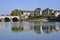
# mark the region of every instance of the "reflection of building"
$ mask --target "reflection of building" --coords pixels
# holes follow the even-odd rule
[[[43,32],[42,29],[42,25],[41,27],[37,26],[34,26],[34,31],[37,33],[42,33]]]
[[[56,25],[55,30],[59,30],[60,29],[58,25],[57,27]]]
[[[60,30],[60,26],[57,24],[59,23],[55,23],[55,30]]]
[[[42,33],[42,32],[45,32],[45,33],[50,33],[54,31],[57,31],[60,30],[60,25],[58,25],[58,23],[54,23],[54,25],[51,25],[51,24],[46,26],[45,25],[39,25],[39,26],[37,26],[35,25],[35,26],[31,26],[29,22],[28,23],[25,22],[25,23],[22,23],[21,25],[19,24],[19,28],[18,25],[17,26],[13,25],[11,29],[12,29],[12,31],[31,31],[31,30],[34,30],[34,32],[36,32],[36,33]],[[15,24],[15,23],[14,23]],[[22,26],[21,26],[22,25]]]
[[[26,31],[31,30],[30,27],[23,27],[23,30]]]
[[[44,32],[49,33],[54,31],[55,30],[59,30],[60,28],[59,26],[55,27],[51,26],[44,26],[38,27],[40,26],[35,26],[33,27],[12,27],[12,31],[28,31],[33,30],[37,33],[41,33]]]
[[[22,25],[24,31],[29,30],[31,30],[33,27],[32,28],[29,22],[24,22],[20,25]]]

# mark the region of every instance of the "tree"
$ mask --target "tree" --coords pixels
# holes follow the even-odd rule
[[[37,14],[38,13],[34,12],[34,16],[37,16]]]
[[[10,15],[13,16],[20,16],[22,12],[21,10],[16,9],[12,11]]]

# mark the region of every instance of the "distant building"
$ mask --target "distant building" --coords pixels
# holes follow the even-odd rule
[[[60,10],[55,10],[47,8],[43,10],[41,8],[37,8],[33,11],[29,11],[23,10],[20,18],[23,19],[27,19],[32,16],[34,16],[34,14],[35,12],[37,16],[39,16],[43,15],[43,17],[52,16],[56,16],[56,17],[60,14]]]
[[[34,11],[22,11],[22,14],[20,18],[23,19],[29,19],[27,18],[31,15],[34,15]]]
[[[54,13],[52,9],[46,8],[46,9],[42,11],[44,12],[42,12],[44,16],[50,16],[54,14],[52,13]]]
[[[55,17],[58,17],[60,14],[60,10],[55,10],[54,13],[55,13]]]
[[[37,8],[33,11],[38,14],[36,15],[38,16],[42,15],[42,9],[41,8]]]
[[[23,15],[28,15],[29,16],[32,11],[22,11],[23,13]]]

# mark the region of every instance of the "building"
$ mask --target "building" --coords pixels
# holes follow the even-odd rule
[[[41,8],[37,8],[33,11],[38,14],[36,15],[38,16],[42,15],[42,9]]]
[[[42,11],[42,14],[45,16],[49,16],[53,15],[54,11],[52,9],[46,8],[46,9]]]
[[[60,10],[55,10],[54,13],[55,13],[54,16],[57,17],[60,15]]]
[[[28,19],[29,16],[34,16],[34,11],[22,11],[21,17],[19,18],[24,19]]]
[[[31,11],[22,10],[22,13],[20,18],[23,19],[28,19],[30,17],[34,16],[34,13],[36,13],[36,16],[41,16],[45,17],[50,16],[50,17],[59,15],[60,13],[60,11],[59,10],[55,10],[47,8],[43,10],[40,8],[36,8],[35,10]]]

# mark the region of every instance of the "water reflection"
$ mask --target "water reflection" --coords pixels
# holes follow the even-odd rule
[[[60,29],[60,23],[56,22],[50,23],[52,22],[45,22],[41,23],[40,21],[40,23],[28,22],[20,22],[22,23],[17,22],[19,23],[15,22],[13,23],[12,24],[11,30],[14,32],[18,32],[29,31],[33,30],[34,32],[39,34],[44,33],[51,33],[55,31],[59,31]]]
[[[0,40],[60,40],[60,22],[0,22]]]

